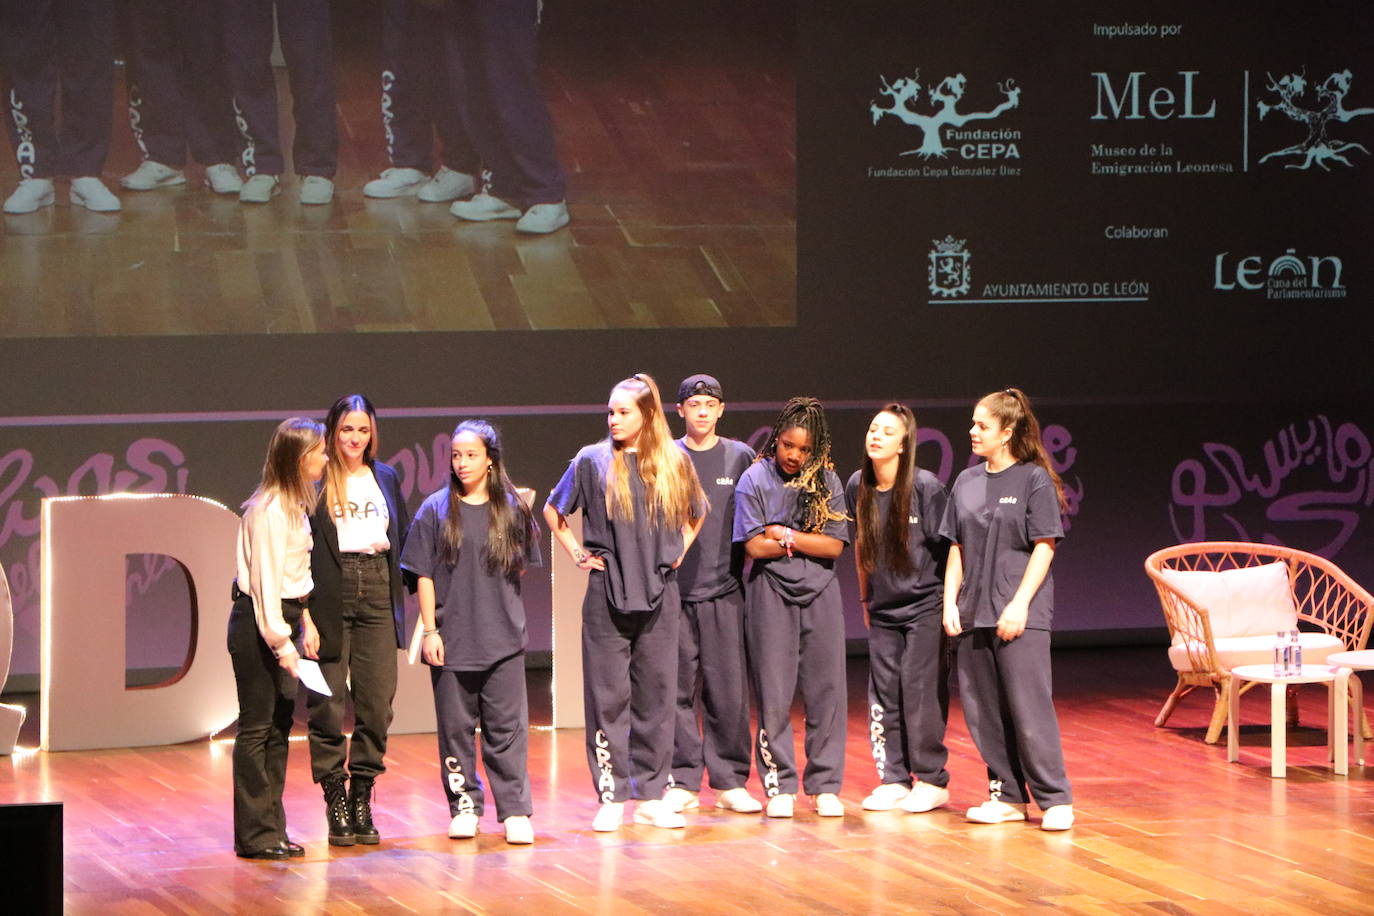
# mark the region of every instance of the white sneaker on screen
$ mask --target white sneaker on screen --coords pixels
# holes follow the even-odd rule
[[[184,171],[149,159],[142,162],[136,170],[120,179],[121,186],[130,190],[152,190],[185,184],[187,180]]]
[[[477,188],[473,176],[442,166],[433,176],[419,188],[417,195],[418,199],[425,202],[447,202],[471,196]]]
[[[118,212],[121,208],[120,201],[104,184],[99,177],[85,176],[72,179],[70,191],[70,202],[94,212]]]
[[[53,205],[55,197],[53,181],[47,178],[28,178],[22,180],[5,202],[3,208],[4,212],[10,214],[25,214],[34,212],[40,208]]]

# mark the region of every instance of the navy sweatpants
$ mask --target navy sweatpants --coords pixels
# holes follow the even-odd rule
[[[583,606],[582,637],[587,754],[593,784],[601,803],[660,798],[668,784],[673,745],[680,598],[676,580],[669,579],[657,611],[621,612],[608,605],[604,572],[591,572]]]
[[[292,149],[294,171],[301,176],[334,177],[338,162],[338,135],[335,82],[329,0],[236,0],[222,4],[226,50],[237,118],[244,145],[241,161],[246,174],[281,175],[285,166],[278,125],[277,91],[271,60],[274,7],[289,80],[296,133]]]
[[[873,624],[869,632],[869,740],[881,784],[911,784],[912,778],[941,787],[948,786],[949,775],[945,767],[949,755],[943,740],[948,716],[948,668],[946,664],[940,611],[925,612],[905,624],[891,625]]]
[[[566,199],[565,176],[556,154],[551,122],[538,77],[537,42],[540,0],[450,0],[443,6],[450,25],[444,30],[449,46],[446,56],[467,129],[485,169],[491,172],[488,192],[522,209],[537,203],[554,203]]]
[[[683,602],[679,638],[678,682],[672,784],[693,792],[700,791],[704,766],[712,788],[721,791],[745,786],[750,770],[750,731],[744,623],[744,591],[737,589],[727,594],[700,602]]]
[[[187,163],[187,151],[201,165],[235,162],[239,149],[220,18],[221,0],[181,0],[175,4],[159,0],[122,0],[126,41],[126,78],[131,130],[145,158],[179,169]]]
[[[0,0],[0,66],[4,67],[8,111],[5,120],[21,178],[35,178],[100,176],[108,155],[112,121],[114,73],[113,62],[114,0]]]
[[[843,611],[838,581],[833,581],[808,605],[800,606],[784,601],[760,574],[749,582],[746,601],[746,633],[749,660],[758,704],[757,764],[767,796],[798,793],[798,778],[790,714],[794,697],[800,687],[805,717],[804,747],[807,760],[801,782],[806,794],[839,793],[843,777],[846,732],[847,694]]]
[[[1032,799],[1042,808],[1073,802],[1071,788],[1065,771],[1060,734],[1052,696],[1049,631],[1029,629],[1010,643],[999,638],[994,628],[976,628],[958,637],[957,665],[961,702],[969,731],[988,770],[991,797],[1009,803],[1024,803]]]
[[[389,159],[392,167],[416,169],[429,174],[433,169],[433,138],[437,133],[442,147],[442,164],[456,171],[475,175],[481,170],[477,155],[465,129],[445,59],[449,44],[444,35],[444,28],[453,28],[459,24],[417,0],[385,0],[383,12],[383,61],[381,109]]]
[[[512,816],[529,816],[532,812],[528,764],[528,710],[523,652],[519,652],[481,671],[453,671],[430,668],[435,701],[442,778],[451,814],[471,813],[480,816],[484,813],[485,791],[478,773],[474,730],[480,725],[482,760],[500,821]]]

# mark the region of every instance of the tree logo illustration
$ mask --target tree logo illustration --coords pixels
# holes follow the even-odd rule
[[[1313,107],[1304,107],[1309,88],[1304,69],[1302,73],[1288,74],[1276,80],[1269,73],[1267,90],[1278,96],[1277,104],[1257,101],[1259,116],[1261,120],[1271,111],[1282,114],[1307,128],[1307,136],[1302,142],[1269,153],[1260,158],[1260,164],[1274,157],[1300,157],[1301,161],[1286,163],[1286,168],[1308,170],[1315,164],[1327,171],[1331,170],[1327,162],[1333,161],[1349,167],[1354,165],[1344,154],[1353,149],[1369,155],[1370,151],[1360,143],[1337,140],[1327,136],[1330,123],[1344,124],[1360,116],[1374,114],[1374,106],[1347,110],[1343,102],[1351,87],[1353,73],[1349,70],[1333,73],[1313,89]]]
[[[875,100],[870,103],[870,111],[875,125],[887,114],[906,124],[920,128],[923,133],[923,142],[919,148],[902,152],[903,156],[915,154],[927,158],[934,156],[944,157],[950,148],[943,144],[942,130],[946,127],[961,127],[973,121],[994,119],[1008,110],[1019,106],[1020,89],[1011,78],[997,84],[1005,99],[990,111],[961,113],[956,110],[965,92],[966,78],[962,73],[946,77],[928,93],[929,103],[934,110],[930,113],[921,113],[916,110],[922,88],[918,69],[910,78],[902,77],[890,83],[882,76],[880,93],[891,101],[885,107]]]

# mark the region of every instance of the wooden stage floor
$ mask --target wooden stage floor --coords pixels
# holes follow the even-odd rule
[[[1242,761],[1228,765],[1224,747],[1202,744],[1211,697],[1189,697],[1165,730],[1151,723],[1172,682],[1160,648],[1056,651],[1056,680],[1069,772],[1076,790],[1077,825],[1070,833],[1046,834],[1031,824],[973,826],[962,819],[962,808],[981,799],[985,779],[956,706],[949,731],[953,800],[948,808],[922,815],[860,812],[859,802],[875,782],[867,747],[863,659],[852,659],[845,818],[820,820],[804,802],[791,822],[715,812],[710,791],[684,831],[630,825],[610,836],[589,830],[595,806],[579,731],[535,731],[530,744],[537,838],[534,847],[508,848],[490,811],[475,841],[450,841],[433,734],[393,737],[375,805],[382,845],[332,850],[324,841],[324,817],[303,742],[293,743],[286,801],[293,838],[307,846],[305,858],[282,864],[238,860],[230,849],[230,745],[226,741],[100,752],[26,753],[0,760],[0,801],[63,801],[65,809],[65,903],[69,913],[540,913],[1021,913],[1355,913],[1374,910],[1374,769],[1352,765],[1349,777],[1335,777],[1325,764],[1323,721],[1325,700],[1319,689],[1302,694],[1304,725],[1290,735],[1290,776],[1280,781],[1268,775],[1267,697],[1255,691],[1245,697]],[[35,722],[28,722],[21,743],[34,744]],[[546,685],[547,672],[531,672],[535,688]]]

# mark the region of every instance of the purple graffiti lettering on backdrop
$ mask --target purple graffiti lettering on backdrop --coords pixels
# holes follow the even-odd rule
[[[1079,514],[1085,493],[1084,483],[1078,475],[1069,476],[1067,472],[1076,464],[1077,450],[1072,444],[1073,440],[1071,432],[1063,425],[1051,424],[1043,427],[1041,439],[1049,458],[1051,466],[1061,479],[1066,508],[1062,514],[1062,523],[1066,532],[1070,531],[1072,518]],[[967,466],[972,466],[982,460],[975,455],[971,455]]]
[[[401,479],[401,490],[403,498],[408,502],[415,502],[412,497],[417,495],[422,499],[447,484],[450,471],[452,448],[450,435],[436,433],[427,455],[423,443],[417,443],[394,454],[387,462],[396,469]]]
[[[5,559],[19,553],[20,559],[10,561],[5,569],[11,584],[15,618],[36,619],[36,607],[40,585],[39,566],[40,546],[37,540],[41,525],[41,500],[46,497],[84,495],[89,496],[123,492],[146,493],[185,492],[189,474],[184,453],[178,446],[155,437],[136,440],[125,449],[122,467],[111,453],[96,453],[82,461],[61,486],[50,474],[36,475],[33,454],[26,449],[14,449],[0,458],[0,547]],[[143,592],[170,567],[164,560],[160,571],[150,566],[138,583]]]
[[[1327,558],[1334,558],[1355,532],[1362,514],[1361,509],[1374,505],[1374,454],[1369,435],[1351,421],[1335,427],[1324,414],[1311,419],[1286,426],[1265,442],[1250,465],[1237,448],[1226,444],[1210,442],[1201,445],[1205,459],[1189,458],[1177,463],[1172,478],[1170,517],[1176,536],[1184,542],[1223,538],[1283,545],[1283,524],[1316,523],[1329,532],[1329,538],[1311,551]],[[1275,524],[1279,530],[1258,530],[1256,538],[1241,516],[1248,502],[1264,508],[1264,522]],[[1214,524],[1224,525],[1222,532],[1215,532]]]
[[[939,450],[940,456],[935,469],[928,468],[945,487],[950,486],[954,459],[952,446],[948,437],[939,430],[926,427],[920,427],[918,423],[917,440],[917,446],[932,444]]]

